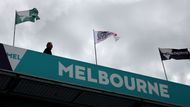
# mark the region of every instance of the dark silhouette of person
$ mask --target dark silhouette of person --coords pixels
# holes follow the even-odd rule
[[[52,52],[51,51],[53,47],[52,42],[48,42],[46,46],[46,49],[42,52],[50,55],[52,55]]]

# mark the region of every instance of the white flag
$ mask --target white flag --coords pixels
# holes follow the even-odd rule
[[[119,38],[116,33],[108,31],[94,31],[94,35],[95,43],[98,43],[112,36],[114,37],[115,41],[119,40],[120,36]]]

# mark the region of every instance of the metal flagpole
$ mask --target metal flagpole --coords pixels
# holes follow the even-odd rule
[[[94,50],[95,54],[95,60],[97,66],[97,56],[96,47],[95,36],[95,32],[93,28],[93,32],[94,42],[94,48],[95,52]]]
[[[161,61],[162,63],[163,68],[166,80],[168,81],[168,79],[165,68],[163,61]]]
[[[15,37],[16,25],[16,10],[15,13],[15,19],[14,28],[13,41],[13,48],[15,45]]]
[[[168,81],[168,77],[167,76],[166,71],[163,60],[162,61],[162,57],[161,60],[164,72],[166,80]],[[160,48],[158,48],[160,53],[161,56]]]

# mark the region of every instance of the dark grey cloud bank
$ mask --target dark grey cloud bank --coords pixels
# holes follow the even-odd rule
[[[12,41],[14,17],[15,10],[26,10],[35,7],[38,9],[41,20],[34,23],[27,22],[17,26],[16,36],[17,36],[16,46],[42,52],[47,41],[52,41],[54,45],[53,53],[58,56],[66,57],[91,63],[95,63],[94,58],[93,40],[92,29],[99,30],[107,30],[116,32],[122,38],[116,43],[113,38],[110,38],[98,44],[97,43],[98,59],[98,63],[101,65],[119,69],[145,75],[152,76],[158,78],[165,79],[158,51],[158,47],[167,48],[190,48],[190,35],[189,37],[190,29],[190,23],[189,25],[190,15],[189,11],[190,7],[190,0],[93,0],[95,1],[87,0],[47,0],[43,1],[35,0],[19,0],[15,1],[7,0],[1,0],[3,1],[0,5],[0,13],[4,15],[0,19],[2,23],[0,26],[0,42],[11,45]],[[171,60],[165,62],[166,69],[168,74],[169,80],[190,85],[190,60],[181,61]]]

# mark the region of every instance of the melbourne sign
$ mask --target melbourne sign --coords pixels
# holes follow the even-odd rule
[[[18,48],[13,47],[6,45],[0,44],[0,69],[5,69],[20,74],[36,77],[59,82],[78,86],[81,87],[88,88],[96,90],[109,92],[112,93],[124,95],[160,102],[170,104],[181,106],[185,106],[190,107],[189,97],[190,99],[190,87],[188,86],[167,81],[154,78],[136,74],[111,68],[96,65],[88,63],[70,59],[54,56],[49,55],[29,50]]]
[[[124,75],[124,76],[117,73],[114,73],[108,74],[109,71],[101,71],[103,70],[92,71],[92,68],[88,68],[83,66],[75,65],[72,64],[67,67],[65,67],[60,61],[59,64],[59,68],[58,72],[59,76],[66,76],[70,78],[71,79],[75,79],[81,81],[85,81],[91,83],[93,83],[97,85],[110,86],[113,88],[125,88],[126,91],[133,91],[146,94],[154,94],[161,97],[170,98],[170,96],[168,92],[168,85],[155,82],[153,83],[149,82],[151,81],[146,81],[142,79],[133,77],[128,77],[130,76]],[[96,76],[93,77],[92,72],[96,72],[97,73]]]

